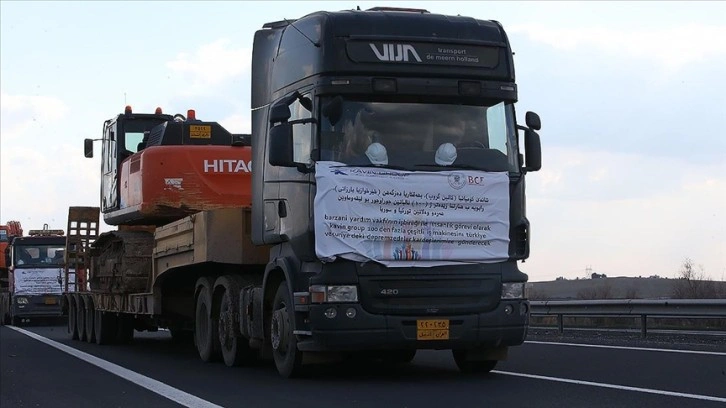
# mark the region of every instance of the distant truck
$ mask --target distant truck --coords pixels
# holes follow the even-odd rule
[[[256,32],[252,53],[252,135],[248,138],[231,134],[215,122],[197,120],[193,110],[182,116],[134,113],[131,108],[105,122],[102,140],[100,207],[70,207],[67,257],[77,259],[76,271],[89,269],[87,291],[68,293],[64,300],[72,338],[95,343],[128,342],[136,331],[168,328],[174,338],[193,338],[200,358],[233,366],[271,357],[282,377],[299,375],[305,362],[324,356],[360,353],[396,363],[411,362],[418,349],[447,349],[462,372],[488,372],[527,336],[529,308],[525,287],[528,277],[516,265],[529,257],[530,231],[526,214],[525,177],[541,168],[540,119],[533,111],[524,114],[526,126],[517,122],[515,112],[517,98],[512,51],[501,23],[460,16],[445,16],[414,9],[376,8],[364,11],[316,12],[298,19],[268,23]],[[100,216],[117,230],[95,235]],[[93,139],[85,140],[86,157],[93,156]]]
[[[28,236],[15,236],[10,242],[5,252],[4,261],[8,276],[8,285],[0,294],[0,308],[3,323],[17,325],[27,320],[38,318],[46,318],[61,317],[61,298],[63,290],[63,284],[65,264],[64,254],[66,245],[66,238],[62,229],[51,230],[46,223],[43,230],[30,230]]]

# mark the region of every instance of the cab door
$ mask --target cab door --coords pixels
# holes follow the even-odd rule
[[[117,153],[117,122],[113,121],[105,125],[102,146],[102,173],[101,200],[102,212],[105,213],[119,208],[119,195]]]

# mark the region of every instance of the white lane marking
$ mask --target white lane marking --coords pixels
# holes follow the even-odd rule
[[[668,391],[611,384],[562,378],[520,373],[493,370],[492,373],[543,380],[598,387],[637,392],[654,394],[677,397],[688,398],[706,401],[726,402],[726,398],[703,395],[685,393]]]
[[[587,344],[567,343],[551,342],[537,341],[525,341],[525,343],[533,344],[550,345],[572,346],[579,347],[601,348],[612,349],[617,349],[639,351],[668,352],[673,353],[696,354],[721,356],[726,356],[726,352],[712,352],[708,351],[686,350],[665,349],[653,348],[632,347],[604,345]]]
[[[222,407],[156,380],[102,359],[37,334],[18,327],[10,326],[5,326],[48,345],[107,371],[155,393],[189,408],[222,408]]]

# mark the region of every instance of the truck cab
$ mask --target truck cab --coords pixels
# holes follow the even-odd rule
[[[501,23],[468,17],[435,15],[424,10],[376,8],[364,11],[318,12],[293,20],[269,23],[255,34],[252,68],[252,160],[253,164],[252,241],[259,245],[274,245],[264,291],[274,291],[274,282],[285,282],[294,305],[295,348],[302,351],[378,349],[394,349],[406,355],[417,349],[451,349],[461,369],[490,369],[506,355],[507,347],[523,343],[527,331],[529,308],[524,288],[528,277],[516,265],[529,256],[529,222],[526,216],[525,175],[541,168],[540,118],[528,111],[521,126],[516,115],[517,89],[511,48]],[[277,351],[276,363],[289,361],[291,346]]]
[[[61,316],[61,300],[64,284],[64,276],[66,237],[62,235],[64,230],[46,230],[30,230],[29,236],[15,237],[9,247],[9,260],[8,264],[10,301],[9,316],[13,324],[17,324],[25,319],[57,317]]]

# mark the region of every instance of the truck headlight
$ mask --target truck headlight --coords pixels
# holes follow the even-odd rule
[[[28,298],[24,297],[15,297],[15,302],[18,304],[27,304],[29,303]]]
[[[516,282],[514,283],[502,283],[502,288],[501,299],[522,299],[526,297],[525,284],[524,282]]]
[[[333,303],[354,302],[358,302],[357,290],[357,286],[353,285],[315,285],[310,287],[311,303]]]

